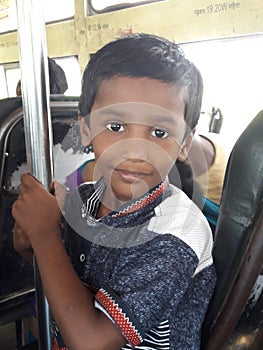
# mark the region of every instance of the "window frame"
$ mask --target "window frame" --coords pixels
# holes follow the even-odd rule
[[[92,3],[92,0],[86,0],[86,4],[87,8],[91,9],[94,14],[100,14],[105,13],[112,12],[124,9],[135,7],[146,5],[153,3],[167,1],[165,0],[145,0],[139,1],[135,3],[125,3],[121,2],[121,0],[119,4],[107,6],[101,10],[97,10]]]

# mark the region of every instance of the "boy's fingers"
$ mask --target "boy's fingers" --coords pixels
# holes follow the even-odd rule
[[[17,214],[17,210],[19,207],[19,200],[17,200],[13,203],[11,211],[13,217],[16,221],[18,220],[18,218],[16,214]],[[19,223],[17,222],[18,223],[19,226]],[[19,227],[20,229],[20,226]]]
[[[54,191],[56,192],[62,190],[66,190],[65,186],[59,183],[58,181],[54,181]]]
[[[54,190],[55,184],[56,181],[52,181],[50,185],[49,190],[52,191]]]
[[[55,195],[60,191],[61,187],[64,187],[64,185],[62,185],[57,181],[53,181],[50,186],[49,190],[51,194]]]
[[[21,178],[20,191],[26,191],[31,190],[37,186],[42,185],[34,176],[28,173],[25,173],[21,175]]]
[[[52,182],[49,187],[49,191],[53,196],[55,193],[55,182]]]
[[[32,174],[28,172],[29,173],[26,173],[22,174],[22,178],[24,176],[27,178],[31,178],[32,179],[36,182],[42,185],[42,183]]]
[[[18,224],[19,223],[15,222],[14,229],[15,232],[19,234],[23,233],[22,229],[21,228]]]

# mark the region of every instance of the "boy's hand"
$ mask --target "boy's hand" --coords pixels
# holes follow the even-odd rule
[[[29,239],[32,242],[35,238],[39,238],[47,235],[52,232],[58,232],[61,213],[56,197],[50,194],[39,181],[29,174],[23,174],[21,177],[21,181],[18,200],[13,204],[12,211],[13,216],[20,228]]]
[[[56,198],[59,206],[61,210],[62,212],[64,207],[65,202],[65,198],[67,193],[67,188],[63,185],[56,181],[55,181],[53,182],[52,182],[49,189],[51,194],[55,195]]]
[[[13,244],[16,251],[21,254],[26,251],[28,251],[32,249],[32,248],[29,237],[26,234],[19,226],[16,221],[14,226],[13,233]]]
[[[13,231],[13,244],[15,249],[27,262],[32,263],[33,253],[32,247],[30,241],[28,237],[25,233],[18,225],[19,224],[15,223]]]

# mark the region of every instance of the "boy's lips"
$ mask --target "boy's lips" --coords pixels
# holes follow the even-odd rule
[[[134,170],[130,171],[132,170],[119,169],[115,169],[115,170],[120,177],[126,182],[131,183],[138,180],[142,179],[150,174],[143,172]]]

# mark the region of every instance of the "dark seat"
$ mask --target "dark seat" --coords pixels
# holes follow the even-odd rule
[[[16,198],[18,189],[12,188],[11,181],[12,175],[15,171],[25,160],[25,150],[24,137],[22,129],[22,111],[21,107],[22,103],[21,98],[16,98],[12,99],[0,100],[0,125],[1,129],[0,148],[0,154],[2,158],[0,173],[1,186],[0,199],[0,279],[1,283],[0,288],[0,302],[2,302],[3,296],[11,295],[18,290],[21,291],[28,288],[33,288],[33,269],[26,263],[22,260],[18,253],[14,250],[12,240],[13,219],[11,213],[11,208],[13,203]],[[12,135],[13,143],[9,137]],[[12,275],[15,271],[16,276]]]
[[[23,260],[13,247],[12,232],[14,222],[11,213],[12,204],[17,197],[19,180],[21,172],[26,171],[26,154],[24,134],[22,102],[21,97],[0,100],[0,155],[1,159],[0,168],[0,326],[12,322],[18,322],[22,319],[32,314],[32,296],[34,293],[34,283],[33,268]],[[80,142],[77,125],[78,98],[74,97],[56,96],[52,96],[50,105],[51,109],[54,145],[61,147],[62,142],[70,129],[74,130],[75,143],[71,144],[63,142],[63,151],[67,152],[68,148],[74,148],[75,152],[80,146]],[[21,345],[21,340],[17,339],[18,345]]]
[[[218,277],[218,281],[213,298],[210,304],[204,324],[202,336],[202,350],[221,350],[231,334],[247,304],[254,285],[261,271],[263,262],[263,111],[261,111],[248,126],[236,143],[231,153],[227,166],[219,215],[215,235],[215,242],[213,254]]]

